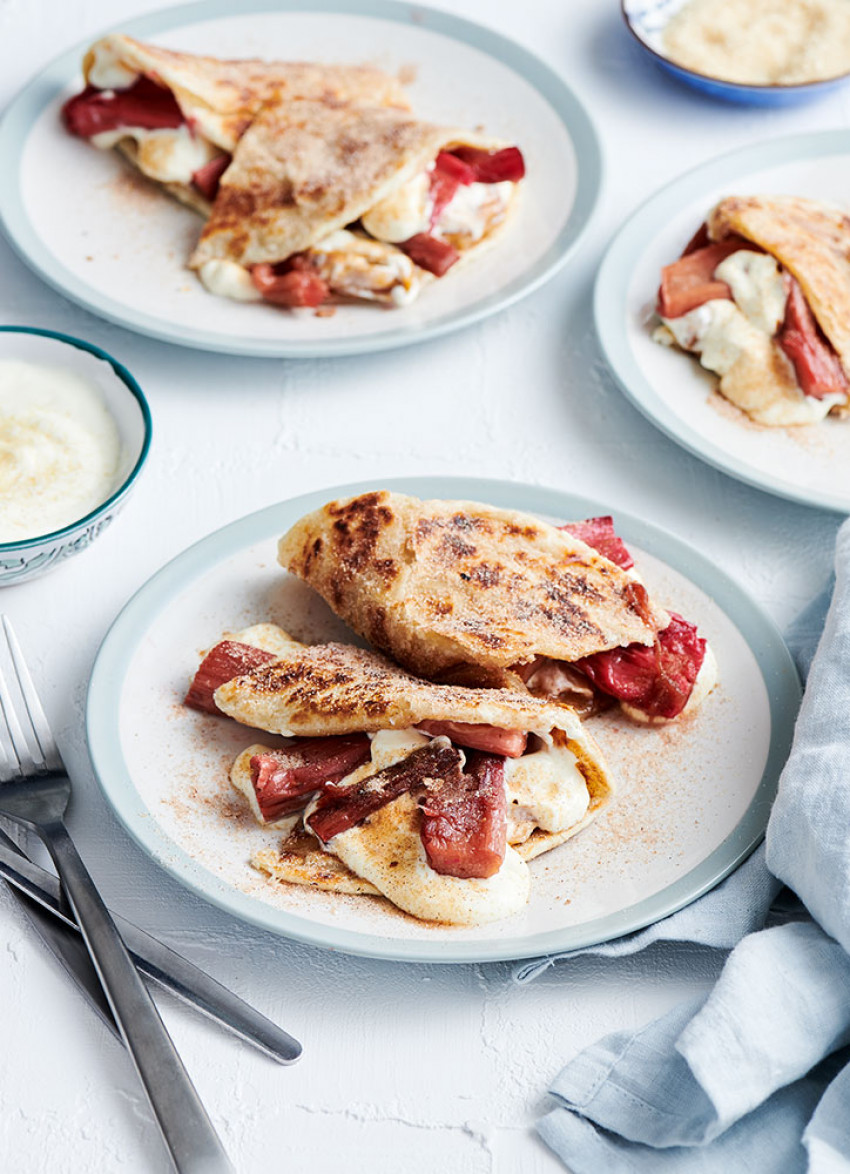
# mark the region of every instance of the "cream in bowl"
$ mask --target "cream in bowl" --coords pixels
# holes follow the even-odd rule
[[[128,371],[98,348],[63,335],[28,328],[0,327],[0,583],[18,582],[43,571],[65,557],[85,548],[114,516],[126,498],[146,457],[150,436],[150,414],[140,389]]]
[[[784,106],[823,96],[850,80],[850,0],[621,0],[621,9],[627,27],[641,47],[657,65],[682,82],[713,97],[744,104]]]
[[[750,85],[798,85],[835,78],[850,70],[850,0],[689,0],[670,19],[663,31],[662,44],[665,56],[675,64],[710,77]]]

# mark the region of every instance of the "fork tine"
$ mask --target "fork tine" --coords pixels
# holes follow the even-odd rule
[[[29,747],[24,736],[2,668],[0,668],[0,707],[5,723],[5,742],[6,756],[14,770],[16,766],[25,773],[35,769],[36,765]]]
[[[13,778],[20,775],[20,766],[15,753],[8,733],[3,722],[0,722],[0,783],[7,782]]]
[[[21,694],[29,717],[33,733],[45,767],[50,771],[64,771],[63,763],[25,662],[9,618],[3,614],[2,623]],[[0,691],[3,687],[2,676],[0,673]]]

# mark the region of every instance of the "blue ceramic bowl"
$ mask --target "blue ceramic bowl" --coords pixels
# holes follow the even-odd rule
[[[70,336],[36,328],[0,325],[0,360],[12,359],[67,368],[92,382],[100,389],[106,406],[116,423],[121,441],[121,453],[119,467],[109,496],[91,512],[54,532],[19,541],[0,543],[0,586],[22,582],[55,567],[59,562],[87,548],[123,507],[145,463],[149,449],[152,429],[150,411],[140,387],[129,371],[99,347]]]
[[[669,20],[683,7],[687,0],[621,0],[621,9],[626,25],[641,47],[659,66],[679,80],[713,97],[737,103],[767,106],[783,106],[795,104],[822,96],[845,84],[850,76],[850,72],[821,81],[790,84],[756,85],[724,81],[677,65],[664,56],[662,42],[663,32]]]

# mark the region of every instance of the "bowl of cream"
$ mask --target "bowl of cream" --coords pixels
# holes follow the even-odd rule
[[[144,465],[151,440],[151,415],[141,388],[126,368],[97,346],[60,333],[30,327],[0,326],[0,586],[18,583],[46,572],[68,557],[86,549],[123,507]]]
[[[651,58],[671,75],[695,88],[720,99],[756,105],[787,105],[820,96],[845,83],[850,75],[850,2],[846,0],[621,0],[621,9],[628,29]]]

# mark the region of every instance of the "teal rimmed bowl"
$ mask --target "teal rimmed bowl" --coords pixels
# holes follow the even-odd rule
[[[0,542],[0,586],[15,584],[35,577],[53,568],[65,559],[86,549],[116,516],[127,500],[145,463],[151,442],[152,424],[149,407],[139,384],[124,366],[99,347],[68,335],[35,327],[0,326],[0,361],[16,360],[70,370],[96,386],[117,427],[121,444],[118,468],[110,489],[102,502],[83,516],[52,532],[10,542]]]

